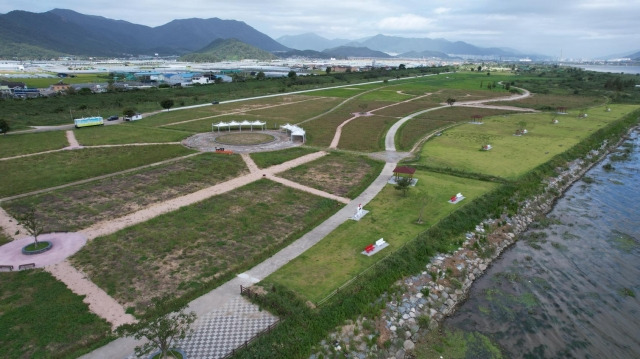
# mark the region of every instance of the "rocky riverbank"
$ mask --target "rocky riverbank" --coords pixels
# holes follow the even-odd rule
[[[605,156],[613,146],[609,148],[605,142],[598,150],[591,151],[584,159],[578,159],[557,170],[559,175],[546,181],[543,193],[521,203],[518,214],[509,217],[504,215],[499,218],[487,219],[477,225],[473,232],[466,233],[464,243],[453,253],[435,255],[421,273],[397,282],[393,289],[377,300],[377,304],[385,303],[382,313],[375,319],[361,317],[345,325],[322,342],[310,359],[341,357],[358,358],[391,358],[400,359],[413,357],[413,351],[417,340],[436,328],[445,317],[452,314],[460,303],[464,301],[474,280],[482,275],[495,259],[518,239],[518,235],[526,230],[530,224],[551,210],[555,202],[571,184],[582,177],[586,171]]]

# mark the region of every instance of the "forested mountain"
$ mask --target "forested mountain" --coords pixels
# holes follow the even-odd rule
[[[180,59],[181,61],[198,62],[236,61],[244,59],[271,60],[278,58],[270,52],[268,52],[251,45],[242,42],[236,39],[216,39],[210,44],[199,51],[184,55]]]
[[[0,40],[4,43],[28,45],[26,49],[30,48],[45,52],[83,56],[112,56],[135,55],[179,55],[199,50],[217,39],[235,38],[266,51],[288,51],[286,47],[243,22],[232,20],[222,20],[217,18],[203,19],[189,19],[175,20],[159,27],[150,27],[98,16],[84,15],[71,10],[55,9],[44,13],[35,13],[24,11],[14,11],[0,15]],[[0,46],[0,58],[12,58],[18,56],[17,46]]]

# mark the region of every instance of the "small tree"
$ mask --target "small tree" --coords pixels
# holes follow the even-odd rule
[[[328,66],[327,67],[325,71],[326,71],[326,74],[330,74],[332,70],[332,68]]]
[[[290,72],[289,70],[287,77],[293,80],[295,80],[297,77],[297,73],[295,71],[291,70]]]
[[[259,71],[256,76],[256,79],[259,80],[264,80],[266,77],[265,73],[263,71]]]
[[[174,100],[170,99],[165,99],[160,102],[161,107],[167,110],[167,111],[172,107],[174,106]]]
[[[196,319],[196,315],[194,312],[184,313],[185,306],[176,311],[169,313],[148,321],[135,324],[121,326],[117,330],[119,335],[133,335],[135,339],[139,340],[145,337],[150,341],[134,349],[137,356],[143,356],[157,349],[160,349],[160,358],[166,358],[173,347],[178,341],[184,339],[195,331],[190,327]]]
[[[427,201],[426,196],[423,203],[423,204],[420,210],[419,217],[416,222],[418,224],[423,224],[424,222],[423,217],[424,209],[425,209],[427,205]]]
[[[44,232],[44,226],[42,222],[38,216],[34,207],[30,207],[27,212],[18,218],[18,223],[24,227],[28,233],[30,235],[34,237],[34,244],[37,245],[38,243],[37,237]]]
[[[9,132],[10,128],[9,124],[3,119],[0,119],[0,133],[5,134],[8,132]]]
[[[454,98],[449,97],[446,101],[446,102],[449,106],[453,106],[453,105],[456,101],[456,99]]]
[[[400,64],[398,67],[399,70],[404,70],[406,69],[406,65],[404,64]]]
[[[408,177],[399,177],[398,179],[397,177],[395,189],[398,190],[402,191],[404,197],[407,193],[410,188],[410,186],[412,183],[412,179]]]
[[[136,110],[133,108],[128,108],[123,111],[123,115],[127,117],[131,117],[135,115],[136,114]]]

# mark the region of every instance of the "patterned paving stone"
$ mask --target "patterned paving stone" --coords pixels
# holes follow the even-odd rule
[[[189,359],[212,359],[221,358],[242,345],[258,333],[267,328],[279,319],[266,311],[260,311],[258,307],[241,297],[237,297],[221,308],[210,312],[198,319],[194,325],[195,333],[181,342],[176,346],[185,352]],[[126,359],[136,359],[136,355],[131,355]]]

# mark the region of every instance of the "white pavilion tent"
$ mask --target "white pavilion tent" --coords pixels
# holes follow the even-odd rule
[[[228,122],[220,122],[216,124],[212,124],[212,131],[217,128],[218,132],[222,129],[226,128],[229,132],[232,128],[236,128],[242,131],[242,127],[249,127],[252,132],[254,127],[258,127],[262,130],[264,130],[266,126],[266,122],[258,121],[249,121],[245,120],[241,122],[234,121]]]
[[[294,136],[302,137],[302,141],[305,142],[306,140],[306,133],[304,129],[298,126],[289,124],[288,123],[284,125],[282,125],[279,127],[289,132],[291,137],[290,138],[292,141]]]

